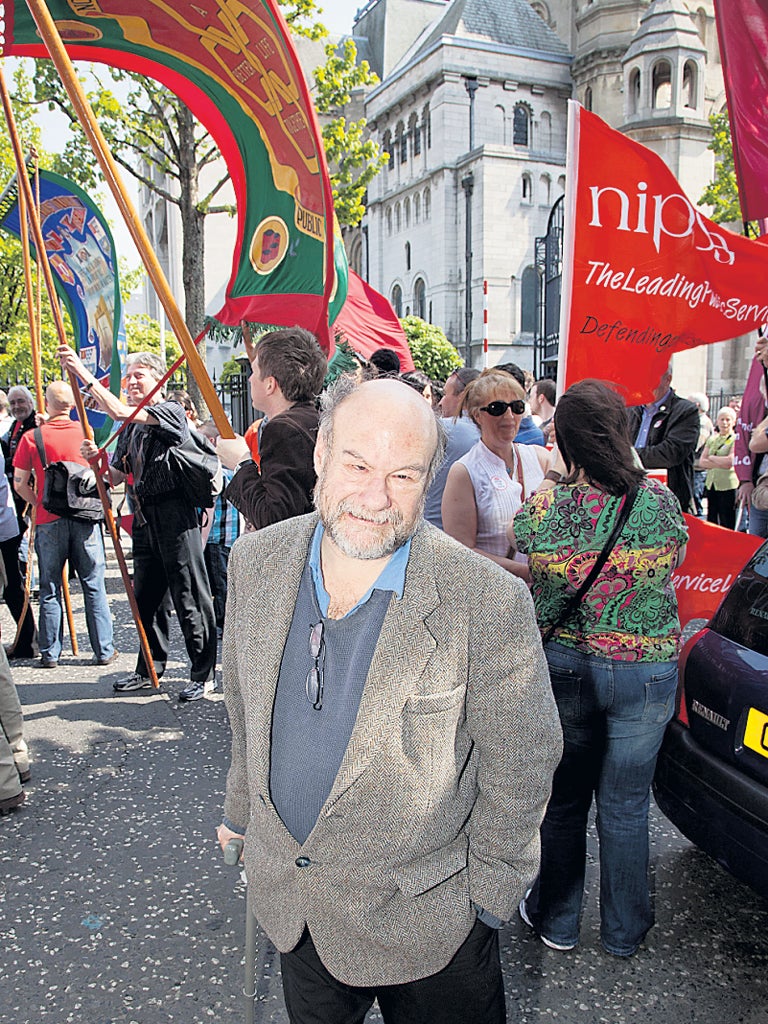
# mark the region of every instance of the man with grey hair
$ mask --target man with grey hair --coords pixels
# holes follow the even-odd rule
[[[293,1024],[327,1021],[361,1022],[376,998],[388,1024],[424,1021],[433,1024],[501,1024],[506,1018],[496,929],[511,916],[538,868],[540,823],[561,749],[560,729],[529,593],[525,585],[421,520],[426,490],[442,456],[441,426],[421,396],[397,379],[377,379],[358,386],[342,379],[324,402],[315,454],[317,511],[240,538],[232,548],[223,653],[224,689],[233,735],[220,844],[243,837],[250,908],[279,951],[288,1017]]]
[[[119,482],[132,473],[131,494],[134,502],[133,541],[134,592],[158,678],[164,673],[170,645],[170,597],[181,627],[190,664],[190,683],[178,694],[181,701],[197,701],[213,688],[217,648],[217,639],[213,605],[204,562],[201,532],[196,508],[189,503],[164,456],[168,449],[189,437],[189,424],[183,407],[178,402],[165,400],[163,388],[155,393],[119,436],[109,470],[111,484]],[[126,404],[104,387],[70,347],[60,346],[58,353],[63,370],[75,372],[99,407],[115,420],[124,420],[148,397],[167,371],[163,360],[153,353],[134,353],[127,357],[124,381]],[[118,693],[130,692],[151,687],[150,673],[140,649],[134,673],[113,685]],[[82,451],[88,459],[99,451],[93,442],[84,441]]]
[[[24,536],[28,528],[28,523],[25,513],[27,502],[13,488],[13,460],[19,444],[25,433],[35,428],[36,422],[35,400],[28,388],[22,385],[10,387],[8,394],[8,404],[12,415],[11,425],[2,438],[2,447],[5,460],[5,471],[17,518],[18,532],[14,537],[2,542],[2,553],[7,579],[4,597],[17,625],[17,639],[15,645],[9,645],[6,649],[9,658],[33,658],[36,631],[32,610],[28,602],[25,610],[25,581],[27,562],[27,544]]]

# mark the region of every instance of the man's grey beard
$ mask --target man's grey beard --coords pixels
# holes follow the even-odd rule
[[[321,468],[314,492],[314,502],[324,527],[330,538],[343,553],[349,557],[361,560],[374,560],[388,557],[405,544],[415,533],[421,524],[426,497],[424,493],[413,520],[407,523],[398,509],[387,509],[374,512],[347,499],[332,506],[324,496],[325,476]],[[345,534],[342,523],[344,514],[358,516],[378,524],[389,524],[390,528],[383,536],[371,535],[365,543]]]

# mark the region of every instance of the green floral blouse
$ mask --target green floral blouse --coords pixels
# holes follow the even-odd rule
[[[671,580],[679,548],[687,542],[687,532],[678,501],[666,486],[647,477],[641,484],[634,505],[618,541],[598,577],[569,621],[564,622],[553,635],[557,642],[586,653],[626,661],[666,661],[676,658],[680,631],[676,598]],[[532,494],[513,519],[518,549],[528,556],[533,583],[532,591],[540,629],[544,634],[588,574],[612,530],[621,500],[587,484],[561,485]]]

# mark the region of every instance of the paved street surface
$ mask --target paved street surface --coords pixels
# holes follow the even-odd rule
[[[157,1024],[242,1020],[243,887],[237,870],[225,868],[215,842],[229,749],[228,721],[220,693],[188,706],[176,700],[187,678],[181,644],[158,693],[113,696],[112,681],[133,668],[136,644],[126,599],[112,558],[109,586],[121,659],[107,671],[91,666],[78,583],[72,586],[81,656],[65,655],[58,670],[44,671],[27,662],[13,664],[34,763],[25,808],[0,820],[0,1023]],[[596,879],[593,865],[581,944],[572,954],[549,951],[516,918],[501,932],[510,1024],[766,1024],[768,1020],[768,906],[693,848],[655,811],[652,828],[657,925],[638,955],[626,962],[602,953],[597,937]],[[258,960],[258,1022],[285,1022],[277,957],[262,936]],[[0,610],[3,638],[13,636],[5,606]]]

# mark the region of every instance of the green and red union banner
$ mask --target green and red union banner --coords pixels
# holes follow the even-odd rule
[[[225,305],[215,317],[223,325],[236,325],[243,319],[274,324],[299,324],[313,330],[328,348],[328,305],[343,303],[343,281],[337,281],[334,266],[333,202],[322,140],[309,92],[285,22],[273,0],[72,0],[48,0],[47,6],[72,59],[106,63],[157,79],[183,100],[214,138],[230,171],[238,212],[238,232]],[[47,57],[24,0],[2,0],[0,11],[5,17],[5,55]]]

